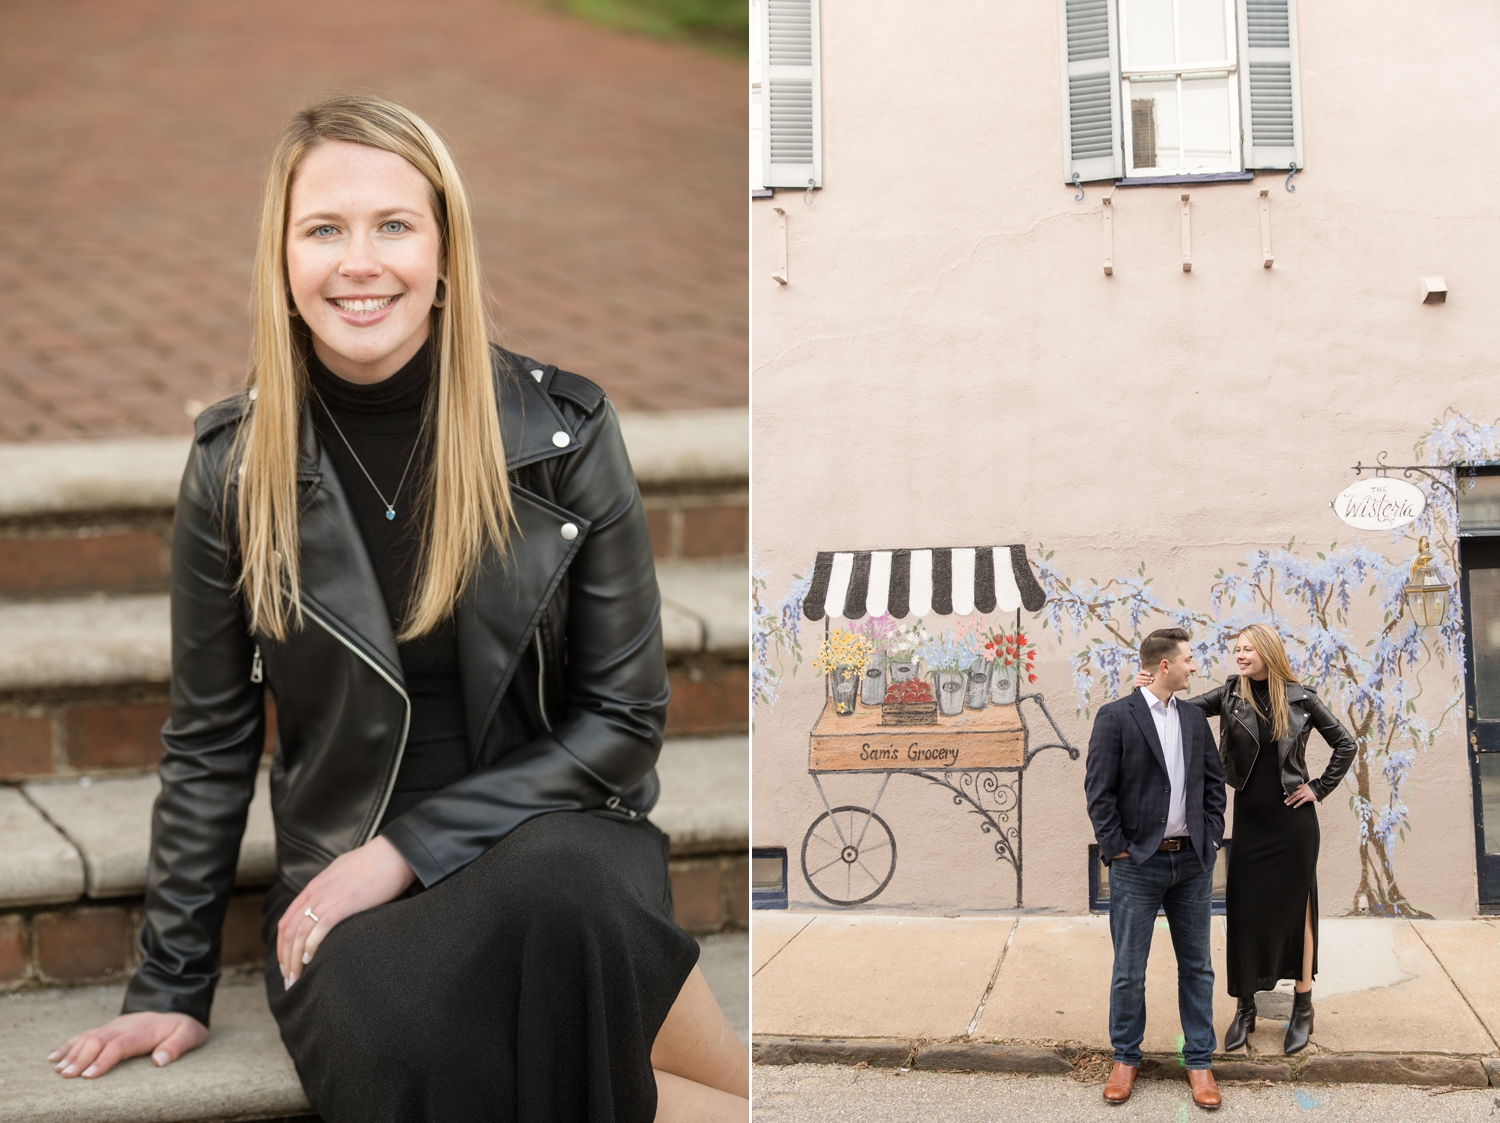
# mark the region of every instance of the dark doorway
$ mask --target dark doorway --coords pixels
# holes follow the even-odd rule
[[[1478,880],[1478,896],[1482,913],[1500,913],[1500,536],[1464,537],[1459,540],[1466,654],[1465,686],[1469,757],[1472,773]]]

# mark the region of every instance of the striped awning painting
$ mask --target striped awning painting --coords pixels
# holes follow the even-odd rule
[[[810,621],[837,616],[852,620],[888,614],[893,617],[983,613],[1024,609],[1037,612],[1047,599],[1032,573],[1023,545],[985,547],[819,552],[802,612]]]

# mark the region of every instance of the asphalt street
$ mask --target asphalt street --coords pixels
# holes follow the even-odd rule
[[[759,1123],[828,1123],[837,1119],[873,1123],[1038,1123],[1044,1121],[1187,1123],[1194,1120],[1297,1121],[1301,1123],[1375,1123],[1379,1121],[1450,1123],[1500,1119],[1500,1088],[1450,1090],[1392,1085],[1221,1084],[1223,1107],[1212,1114],[1193,1106],[1185,1081],[1142,1081],[1127,1104],[1113,1107],[1102,1100],[1101,1083],[1064,1076],[934,1073],[817,1065],[757,1066],[753,1071],[753,1118]]]

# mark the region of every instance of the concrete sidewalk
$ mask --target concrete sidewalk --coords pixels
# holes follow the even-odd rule
[[[1107,917],[922,917],[849,913],[756,911],[752,916],[753,1028],[758,1063],[787,1063],[815,1060],[963,1070],[1062,1072],[1093,1064],[1108,1051],[1108,996],[1112,957]],[[1280,1051],[1292,986],[1258,997],[1262,1016],[1246,1051],[1215,1065],[1230,1077],[1482,1086],[1500,1075],[1500,925],[1488,919],[1449,921],[1326,919],[1321,921],[1320,972],[1314,988],[1316,1016],[1312,1046],[1293,1059]],[[1165,920],[1159,920],[1148,968],[1147,1073],[1169,1074],[1180,1067],[1175,963]],[[1221,982],[1215,1005],[1215,1028],[1221,1036],[1235,1009]],[[1221,981],[1224,961],[1224,918],[1214,918],[1213,955]]]

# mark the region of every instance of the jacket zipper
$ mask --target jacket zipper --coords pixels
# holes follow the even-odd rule
[[[534,633],[539,663],[537,686],[539,711],[544,725],[548,732],[552,732],[552,726],[547,716],[545,702],[544,683],[545,652],[540,623]],[[638,812],[622,804],[620,797],[612,796],[604,803],[607,809],[627,816],[632,820],[640,817]]]
[[[261,683],[263,680],[263,664],[259,645],[256,644],[254,650],[250,679],[251,683]]]
[[[541,625],[539,624],[534,634],[538,657],[538,678],[537,682],[539,711],[544,726],[549,733],[552,731],[552,725],[547,715],[545,703],[544,684],[545,653],[541,635]]]
[[[1234,707],[1236,720],[1252,735],[1256,748],[1255,752],[1252,756],[1250,770],[1246,772],[1247,777],[1253,771],[1254,765],[1258,762],[1259,744],[1259,732],[1251,729],[1249,723],[1239,717],[1240,706],[1236,704]],[[1293,709],[1289,704],[1288,713],[1288,740],[1294,745],[1302,730],[1298,729],[1297,736],[1292,735],[1291,724]],[[1281,773],[1285,762],[1280,753],[1280,744],[1278,740],[1277,749],[1278,784],[1282,781]],[[1300,706],[1296,711],[1302,714],[1304,726],[1308,719],[1305,711],[1301,711]],[[1238,704],[1239,699],[1235,698]]]
[[[303,608],[321,627],[358,657],[394,689],[402,698],[405,708],[402,730],[395,761],[377,811],[362,842],[367,843],[373,838],[389,803],[399,771],[408,735],[411,716],[411,702],[408,694],[390,675],[357,646],[337,631],[304,603]]]

